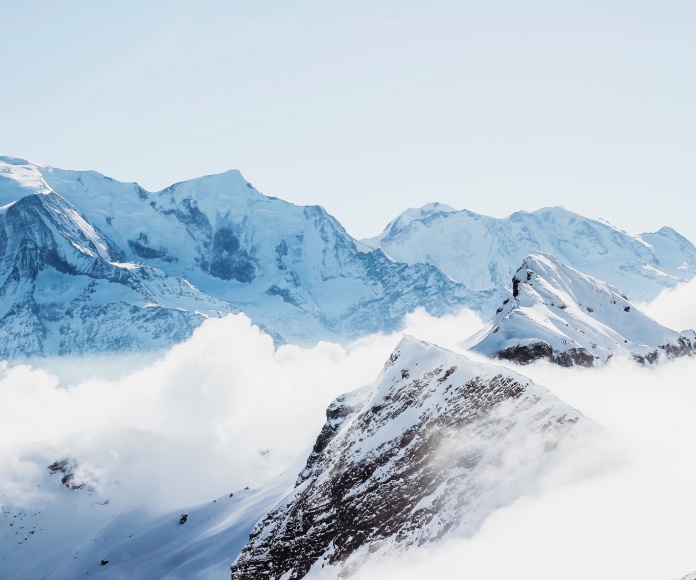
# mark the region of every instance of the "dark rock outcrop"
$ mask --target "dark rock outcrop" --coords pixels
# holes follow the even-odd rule
[[[545,360],[564,367],[580,366],[587,367],[602,365],[615,355],[630,357],[642,364],[655,364],[661,357],[674,358],[694,354],[696,346],[696,334],[689,330],[679,334],[661,325],[644,314],[627,300],[626,296],[608,284],[574,269],[546,254],[534,254],[527,257],[512,279],[513,292],[498,309],[490,326],[473,339],[472,349],[490,357],[526,364],[539,360]]]
[[[339,398],[328,409],[327,422],[294,491],[258,523],[232,569],[233,580],[269,578],[301,579],[312,567],[333,566],[339,576],[349,576],[359,568],[364,559],[439,539],[453,530],[473,534],[487,514],[531,487],[542,465],[551,460],[555,449],[572,431],[589,424],[580,414],[521,376],[406,338],[395,351],[375,386]]]
[[[73,459],[68,457],[58,460],[48,466],[49,474],[52,475],[58,474],[60,477],[61,484],[71,491],[79,490],[89,486],[76,475],[77,467],[77,462]]]
[[[497,358],[505,360],[509,360],[518,364],[529,364],[541,359],[549,361],[564,367],[580,366],[591,367],[595,364],[595,358],[585,348],[571,348],[561,352],[554,352],[553,348],[546,342],[540,341],[525,345],[518,345],[501,350],[497,354]]]

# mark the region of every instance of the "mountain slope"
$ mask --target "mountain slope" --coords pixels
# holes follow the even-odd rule
[[[656,297],[659,292],[696,276],[696,248],[671,228],[662,228],[658,232],[632,236],[605,222],[589,219],[559,207],[541,209],[532,213],[517,212],[502,220],[465,211],[455,211],[447,207],[440,212],[430,204],[421,211],[410,209],[389,224],[381,235],[362,241],[370,247],[380,248],[393,259],[409,263],[432,263],[450,277],[466,284],[474,290],[496,290],[507,285],[518,266],[529,253],[544,252],[581,271],[606,281],[622,289],[633,301],[647,301]]]
[[[355,571],[365,558],[437,540],[449,533],[472,535],[491,512],[531,489],[540,473],[554,462],[559,445],[569,444],[572,435],[594,427],[578,413],[521,375],[407,338],[396,348],[376,384],[338,398],[327,410],[327,421],[294,491],[273,508],[253,529],[249,541],[232,567],[232,579],[301,578],[311,570],[332,566],[346,576]]]
[[[273,479],[260,488],[237,490],[204,504],[165,513],[151,512],[147,505],[135,509],[118,498],[104,497],[98,481],[85,482],[79,479],[80,468],[73,459],[55,462],[37,481],[35,492],[23,495],[21,503],[14,503],[3,496],[0,508],[0,578],[40,578],[61,580],[85,577],[142,580],[165,578],[176,580],[226,578],[233,559],[243,546],[254,523],[293,487],[292,471]]]
[[[32,194],[56,193],[78,210],[87,222],[108,241],[121,261],[149,265],[170,276],[183,278],[215,300],[234,304],[255,321],[286,340],[308,345],[322,339],[347,340],[375,331],[396,329],[405,314],[421,306],[433,314],[444,314],[465,306],[478,307],[489,298],[449,279],[433,266],[425,264],[410,266],[390,260],[379,250],[364,253],[333,217],[317,206],[299,207],[259,193],[235,171],[179,183],[156,193],[147,192],[135,184],[120,183],[93,172],[65,171],[4,157],[0,161],[0,202],[7,204]]]
[[[91,225],[80,212],[52,190],[34,174],[29,181],[33,192],[0,207],[0,353],[2,357],[17,357],[128,351],[164,348],[186,339],[208,316],[218,316],[234,311],[231,305],[203,294],[186,281],[146,265],[126,261],[116,245]],[[0,191],[7,195],[6,183],[26,185],[27,180],[3,179],[0,175]]]
[[[534,254],[527,257],[512,279],[513,292],[498,310],[495,319],[482,331],[468,342],[474,351],[494,357],[508,359],[524,363],[543,358],[564,366],[594,366],[602,364],[615,355],[631,356],[642,362],[654,362],[660,354],[675,356],[693,353],[696,346],[696,335],[691,330],[680,334],[662,326],[642,313],[617,290],[604,282],[586,275],[545,254]]]

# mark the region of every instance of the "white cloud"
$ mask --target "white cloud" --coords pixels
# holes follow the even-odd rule
[[[634,580],[677,579],[696,569],[696,557],[693,546],[693,523],[696,519],[696,460],[692,451],[696,433],[693,411],[696,407],[696,360],[673,361],[658,368],[643,368],[628,360],[614,360],[603,370],[568,370],[541,363],[526,368],[527,373],[584,414],[603,425],[618,447],[607,452],[588,446],[589,457],[567,457],[559,480],[554,474],[540,481],[539,490],[494,513],[472,539],[457,538],[406,554],[397,560],[386,561],[360,574],[360,579],[406,580],[426,577],[495,580],[512,577],[518,580],[573,580],[630,578]],[[613,468],[598,473],[597,466],[611,460]]]
[[[126,504],[148,504],[165,510],[201,502],[241,487],[258,485],[308,453],[325,420],[325,409],[334,397],[373,381],[403,333],[367,336],[346,347],[325,342],[308,349],[288,345],[275,350],[270,338],[259,331],[243,314],[206,322],[186,343],[177,346],[160,359],[64,359],[45,362],[47,370],[23,365],[6,367],[0,372],[0,408],[5,410],[0,426],[0,488],[8,500],[24,502],[28,493],[38,493],[35,482],[51,461],[67,456],[74,457],[86,472],[99,481],[99,493],[106,497],[118,497]],[[467,311],[440,320],[418,311],[405,318],[405,332],[432,340],[436,334],[453,341],[481,326],[479,318]]]
[[[672,289],[663,290],[657,298],[648,304],[638,305],[643,311],[661,324],[679,332],[688,329],[696,329],[696,310],[693,306],[696,302],[696,279],[683,283]]]
[[[69,455],[78,459],[88,477],[97,480],[102,496],[120,498],[124,506],[145,503],[167,510],[205,501],[243,486],[260,484],[307,452],[323,423],[325,407],[337,395],[373,381],[402,334],[369,336],[345,347],[324,342],[309,350],[287,345],[275,351],[270,340],[240,315],[206,322],[190,340],[156,360],[141,358],[87,362],[49,361],[48,370],[20,365],[0,369],[0,487],[5,501],[22,502],[40,492],[34,485],[51,461]],[[574,456],[541,481],[536,492],[494,513],[472,539],[457,538],[413,552],[360,573],[358,578],[456,578],[538,580],[613,579],[674,579],[696,569],[692,530],[696,515],[696,461],[693,457],[696,361],[680,360],[654,368],[642,368],[629,361],[614,360],[603,370],[567,370],[541,363],[520,369],[606,428],[617,445],[604,453],[589,445],[585,456]],[[469,312],[437,320],[420,311],[407,316],[404,332],[458,351],[455,344],[481,327],[481,321]],[[602,471],[610,461],[613,469]]]

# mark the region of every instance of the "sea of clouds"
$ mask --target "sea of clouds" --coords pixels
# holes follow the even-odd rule
[[[407,316],[403,333],[369,336],[346,346],[323,342],[310,349],[288,345],[275,349],[272,340],[241,314],[206,321],[189,340],[152,361],[148,357],[54,360],[32,365],[4,365],[0,371],[0,408],[5,410],[0,426],[0,486],[5,502],[30,502],[39,491],[34,483],[53,461],[67,457],[75,459],[81,480],[94,486],[97,494],[131,506],[142,504],[161,511],[195,504],[246,486],[257,486],[297,462],[298,456],[307,456],[325,420],[325,410],[336,396],[372,382],[405,332],[433,340],[435,331],[451,343],[481,326],[481,319],[469,312],[436,320],[421,310]]]
[[[696,570],[696,455],[693,448],[696,441],[696,359],[682,359],[646,368],[621,358],[599,369],[565,369],[541,361],[521,369],[510,365],[551,390],[555,395],[601,425],[609,438],[604,449],[589,441],[584,455],[561,457],[554,469],[539,480],[534,491],[492,514],[473,538],[455,538],[367,566],[359,575],[362,580],[414,580],[424,578],[495,580],[510,578],[517,580],[599,580],[674,580]],[[696,280],[667,291],[641,309],[660,323],[679,331],[696,327]]]
[[[119,499],[125,510],[142,505],[164,511],[203,502],[244,486],[258,486],[307,455],[324,421],[326,406],[338,395],[372,382],[404,333],[459,351],[462,339],[481,329],[482,321],[468,310],[439,320],[419,310],[406,318],[403,332],[366,337],[347,346],[325,343],[306,349],[289,345],[278,348],[242,314],[206,322],[187,342],[158,357],[59,360],[29,365],[3,365],[0,371],[0,490],[3,504],[31,504],[42,491],[37,485],[50,463],[65,456],[76,459],[82,479],[94,486],[99,497]],[[696,539],[692,523],[696,521],[696,420],[696,360],[688,358],[645,369],[628,360],[613,360],[603,369],[562,369],[542,362],[520,370],[605,428],[612,442],[605,450],[592,447],[592,457],[573,457],[540,480],[535,490],[493,514],[473,537],[450,540],[365,567],[358,578],[456,578],[536,580],[551,579],[673,579],[696,569]],[[696,326],[696,284],[689,283],[659,298],[644,309],[661,323],[679,329]]]
[[[562,369],[541,363],[524,368],[525,373],[605,428],[609,438],[607,448],[598,448],[594,442],[586,449],[591,455],[561,457],[554,470],[540,479],[534,491],[494,513],[472,538],[456,538],[365,568],[360,578],[414,580],[433,573],[438,578],[456,578],[536,580],[574,580],[599,579],[664,580],[677,579],[696,569],[695,535],[692,524],[696,521],[696,457],[692,451],[696,436],[696,423],[693,418],[696,407],[696,360],[680,360],[654,368],[642,368],[625,359],[611,362],[606,368],[593,370]]]

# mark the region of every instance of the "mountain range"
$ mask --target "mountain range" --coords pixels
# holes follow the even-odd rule
[[[434,203],[401,213],[379,236],[358,242],[320,206],[297,206],[260,193],[236,171],[191,180],[154,192],[89,171],[67,171],[9,157],[0,157],[0,359],[163,350],[186,339],[208,318],[243,312],[280,344],[314,345],[321,340],[344,342],[372,333],[398,330],[405,315],[421,307],[437,317],[470,307],[486,322],[474,336],[462,336],[458,354],[405,336],[373,383],[338,397],[327,407],[325,424],[305,456],[260,488],[233,490],[206,503],[160,514],[119,504],[119,498],[104,497],[103,484],[74,457],[44,458],[37,443],[28,462],[46,462],[35,489],[15,505],[3,499],[0,514],[0,576],[50,578],[216,578],[232,576],[233,580],[268,578],[298,579],[312,574],[344,578],[359,573],[366,564],[448,538],[474,536],[490,515],[536,489],[544,478],[605,434],[600,426],[522,374],[520,366],[542,359],[561,366],[600,367],[616,356],[649,365],[696,353],[696,332],[667,329],[641,311],[640,303],[696,276],[696,247],[669,227],[637,236],[557,207],[496,219]]]
[[[631,235],[604,221],[590,219],[559,207],[544,208],[534,212],[516,212],[502,219],[485,216],[465,210],[457,211],[443,204],[433,203],[418,209],[406,210],[391,222],[380,235],[362,241],[369,247],[382,249],[385,254],[396,260],[408,263],[428,263],[434,265],[451,278],[464,283],[475,291],[500,291],[508,285],[513,275],[527,255],[539,252],[548,254],[580,271],[610,283],[626,294],[631,300],[639,302],[651,300],[662,290],[691,279],[696,275],[696,247],[668,226],[654,233]]]
[[[297,206],[260,193],[236,171],[190,180],[152,194],[134,183],[122,183],[91,171],[66,171],[10,157],[0,157],[0,356],[8,358],[74,354],[126,352],[161,349],[186,339],[205,319],[241,310],[277,341],[311,345],[321,340],[348,341],[370,333],[398,329],[405,314],[421,306],[434,315],[445,315],[467,306],[489,321],[510,289],[510,280],[528,254],[542,251],[581,271],[613,284],[634,301],[645,300],[696,275],[696,247],[671,229],[636,236],[560,208],[516,213],[501,221],[435,203],[400,214],[378,237],[360,242],[352,238],[337,221],[319,206]]]
[[[134,184],[121,183],[94,172],[65,171],[6,157],[0,159],[0,282],[0,331],[0,356],[11,357],[147,350],[164,347],[185,340],[205,318],[241,310],[280,341],[311,345],[319,340],[348,340],[369,333],[396,329],[405,314],[420,306],[438,316],[465,306],[480,307],[485,297],[452,280],[429,264],[409,265],[392,261],[379,250],[365,251],[321,206],[299,207],[259,193],[236,171],[177,184],[154,194]]]

